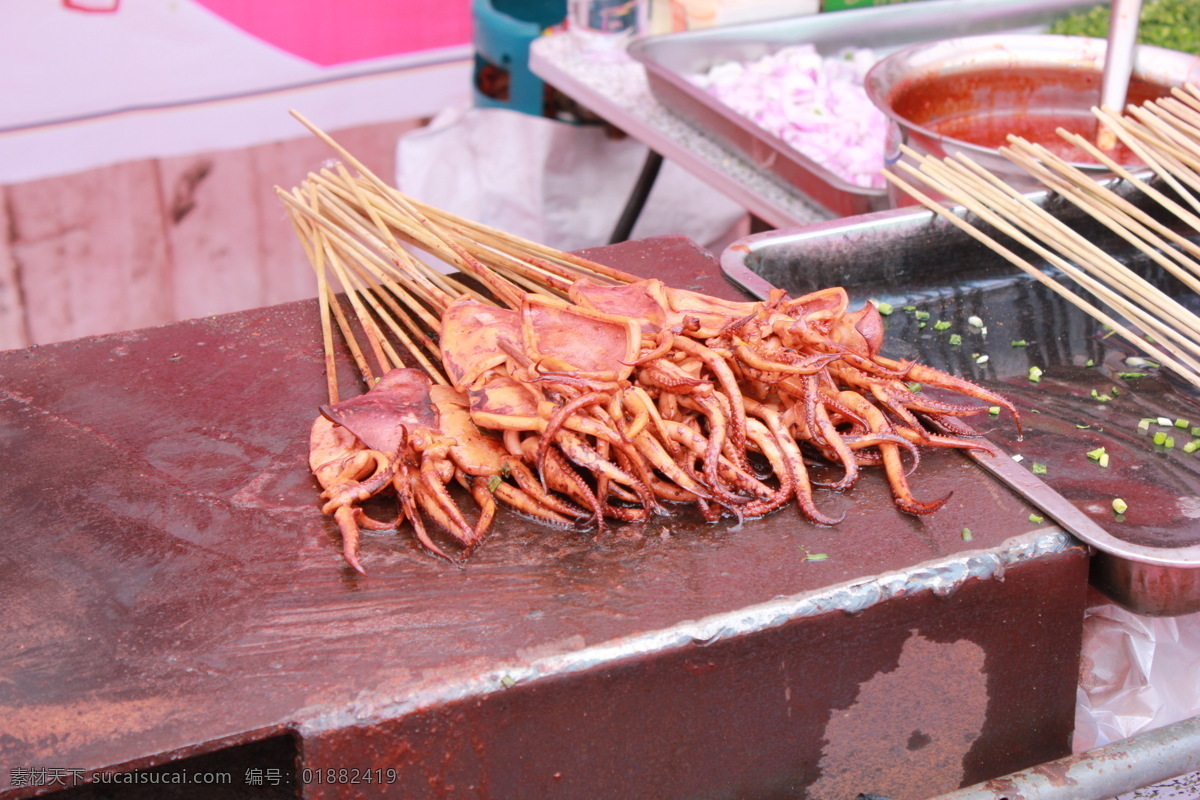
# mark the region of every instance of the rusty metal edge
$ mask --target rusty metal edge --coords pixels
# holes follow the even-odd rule
[[[1200,717],[1192,717],[1118,742],[934,797],[928,800],[1073,800],[1104,800],[1200,769]]]
[[[641,658],[683,647],[708,645],[718,641],[772,629],[799,619],[837,612],[855,614],[887,600],[928,591],[945,598],[970,580],[1002,579],[1006,568],[1084,546],[1060,527],[1048,526],[1010,538],[996,548],[958,552],[954,556],[931,560],[909,568],[837,584],[814,591],[783,597],[730,612],[682,622],[656,631],[616,639],[527,660],[515,660],[460,681],[435,683],[414,691],[409,685],[401,697],[381,698],[377,686],[369,699],[333,713],[325,710],[301,722],[296,729],[302,738],[351,726],[367,726],[468,697],[478,697],[502,691],[522,683],[578,673],[635,658]]]

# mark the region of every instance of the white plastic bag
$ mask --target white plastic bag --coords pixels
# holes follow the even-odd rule
[[[1080,681],[1077,702],[1074,751],[1081,752],[1200,714],[1200,613],[1175,617],[1156,618],[1140,616],[1102,600],[1089,608],[1085,619]]]
[[[434,206],[558,249],[571,250],[607,244],[636,182],[649,150],[633,138],[612,138],[601,126],[578,126],[504,109],[452,108],[441,113],[430,124],[403,136],[397,145],[397,184],[403,191]],[[679,233],[710,249],[721,249],[747,218],[744,210],[682,169],[666,161],[630,238]]]

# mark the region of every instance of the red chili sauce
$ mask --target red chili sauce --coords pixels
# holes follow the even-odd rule
[[[1098,70],[1039,68],[995,69],[934,75],[916,79],[897,88],[891,99],[892,107],[898,114],[916,124],[943,136],[990,148],[998,148],[1007,144],[1007,136],[1012,134],[1042,145],[1061,157],[1076,163],[1096,163],[1087,153],[1063,140],[1055,131],[1059,126],[1095,141],[1097,123],[1089,108],[1099,104],[1101,74]],[[1131,81],[1127,102],[1139,105],[1149,100],[1168,95],[1170,89],[1135,77]],[[1121,144],[1106,153],[1120,164],[1138,164],[1138,158]]]

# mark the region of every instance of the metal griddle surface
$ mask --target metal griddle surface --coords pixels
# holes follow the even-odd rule
[[[369,577],[359,577],[342,564],[335,525],[318,512],[318,489],[306,466],[308,428],[325,396],[316,302],[283,306],[0,354],[0,504],[6,523],[0,558],[0,763],[94,769],[144,766],[292,730],[303,740],[308,731],[358,724],[381,709],[496,686],[506,667],[963,552],[993,548],[1030,529],[1030,506],[958,453],[929,453],[912,479],[918,497],[954,496],[939,514],[921,519],[896,512],[881,474],[868,468],[855,489],[839,495],[819,491],[818,506],[847,518],[836,529],[808,525],[793,508],[739,526],[669,518],[617,528],[601,542],[588,533],[551,529],[502,511],[488,541],[462,569],[431,558],[406,534],[365,534],[361,552]],[[678,236],[601,249],[595,255],[627,269],[662,278],[678,286],[734,297],[710,255]],[[21,795],[0,773],[0,794]],[[806,553],[828,553],[827,561],[806,561]],[[960,531],[969,525],[975,541],[965,544]]]

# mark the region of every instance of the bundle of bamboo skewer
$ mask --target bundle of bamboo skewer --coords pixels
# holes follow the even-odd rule
[[[358,529],[409,521],[425,549],[450,559],[423,527],[426,516],[456,540],[464,557],[482,540],[499,502],[555,524],[606,526],[606,518],[636,523],[684,504],[709,520],[762,517],[793,501],[807,521],[828,526],[841,520],[818,509],[807,465],[820,461],[842,471],[828,487],[840,491],[853,487],[862,467],[882,467],[898,509],[916,515],[935,513],[950,497],[919,501],[908,484],[921,447],[992,449],[958,418],[1004,407],[1017,420],[1017,408],[997,393],[935,369],[882,356],[883,322],[873,304],[851,312],[846,291],[836,286],[793,298],[778,290],[766,301],[728,301],[632,275],[489,228],[424,204],[385,183],[323,132],[300,118],[345,161],[314,173],[292,191],[279,190],[317,274],[330,400],[310,429],[310,465],[322,488],[323,510],[337,519],[346,560],[357,569]],[[337,326],[368,390],[340,400],[333,339]],[[394,490],[402,509],[394,522],[367,517],[360,502]],[[471,523],[445,488],[453,481],[470,492],[480,513]],[[943,401],[913,386],[943,388],[968,402]],[[427,260],[445,261],[451,275]]]
[[[897,162],[898,169],[1012,241],[1005,243],[894,172],[885,170],[886,179],[923,205],[979,241],[1193,385],[1200,388],[1200,317],[1124,264],[1051,212],[962,154],[939,159],[902,148],[909,161]],[[1168,188],[1164,191],[1151,183],[1143,169],[1136,174],[1079,134],[1058,128],[1059,135],[1142,193],[1175,222],[1164,223],[1120,194],[1110,182],[1098,182],[1043,146],[1011,135],[1000,153],[1058,195],[1129,244],[1189,290],[1200,295],[1200,246],[1186,235],[1200,233],[1200,90],[1189,85],[1173,89],[1171,96],[1127,108],[1125,115],[1108,108],[1092,109],[1100,124],[1126,146]],[[1013,242],[1045,262],[1038,265],[1012,247]],[[1055,271],[1084,291],[1078,294]]]
[[[441,270],[437,261],[477,280],[503,300],[513,285],[533,294],[566,297],[565,287],[582,276],[614,283],[630,283],[637,277],[575,255],[565,253],[433,207],[395,189],[302,115],[293,114],[318,137],[333,148],[345,161],[315,173],[290,192],[277,187],[317,276],[331,403],[339,398],[333,361],[332,320],[336,323],[367,386],[373,385],[381,372],[404,365],[404,360],[389,342],[390,331],[436,383],[448,383],[438,359],[438,345],[427,333],[440,327],[434,311],[456,297],[470,296],[487,302],[477,287]],[[372,358],[367,357],[338,295],[346,297]],[[494,272],[511,283],[490,283],[486,277]],[[359,174],[353,176],[345,165],[350,164]],[[431,263],[420,251],[435,257]]]
[[[840,488],[851,486],[859,464],[883,464],[898,506],[913,514],[933,513],[946,499],[923,503],[911,497],[900,455],[920,445],[987,448],[986,443],[927,432],[913,412],[948,431],[963,434],[953,419],[979,409],[916,398],[902,381],[923,374],[925,382],[1016,411],[1006,399],[950,375],[876,355],[883,329],[869,320],[873,308],[847,315],[844,290],[834,288],[793,300],[782,293],[763,304],[730,304],[696,295],[670,330],[628,311],[612,312],[641,330],[641,344],[615,363],[640,370],[647,361],[688,366],[650,396],[635,380],[593,377],[551,355],[512,340],[493,355],[510,363],[497,386],[526,371],[542,382],[532,394],[559,397],[525,413],[535,415],[511,428],[503,421],[487,436],[470,426],[464,436],[492,447],[498,461],[479,473],[441,460],[450,432],[425,431],[418,455],[402,456],[395,441],[383,450],[345,439],[351,417],[369,406],[340,400],[333,339],[336,326],[366,386],[373,392],[390,373],[418,371],[456,396],[422,390],[423,403],[449,398],[439,413],[452,416],[465,409],[471,385],[447,353],[446,322],[465,302],[510,309],[556,308],[584,319],[590,291],[662,302],[669,287],[516,237],[421,203],[387,184],[319,129],[296,116],[343,158],[290,191],[279,190],[318,277],[330,403],[314,426],[310,460],[342,532],[346,559],[357,568],[357,528],[374,524],[353,506],[369,488],[391,480],[425,548],[445,556],[419,525],[419,505],[470,552],[486,529],[498,498],[551,520],[586,514],[549,492],[544,470],[558,445],[569,449],[577,468],[559,468],[557,491],[588,507],[601,530],[604,516],[632,520],[653,512],[662,498],[694,500],[707,517],[763,513],[794,496],[809,521],[836,524],[814,507],[804,459],[819,455],[846,468]],[[965,156],[937,159],[908,150],[897,168],[960,208],[952,209],[891,171],[888,180],[1188,381],[1200,388],[1200,317],[1088,237]],[[1096,117],[1167,186],[1163,189],[1122,167],[1080,135],[1058,132],[1158,205],[1153,215],[1040,145],[1011,137],[1002,154],[1145,256],[1188,291],[1200,294],[1200,247],[1187,237],[1200,229],[1200,92],[1190,86],[1124,115],[1096,108]],[[466,523],[440,485],[451,477],[472,492],[482,512],[477,524]],[[739,473],[749,430],[757,437],[751,447],[771,462],[776,486]],[[634,449],[635,432],[653,417],[660,443]],[[488,427],[487,391],[472,391],[470,415]],[[688,400],[682,423],[672,394],[691,395],[693,383],[701,392]],[[421,379],[383,387],[393,393],[419,389]],[[807,315],[832,327],[814,337]],[[824,376],[805,384],[787,374]],[[588,437],[582,448],[570,425]],[[541,485],[524,469],[534,463]]]

